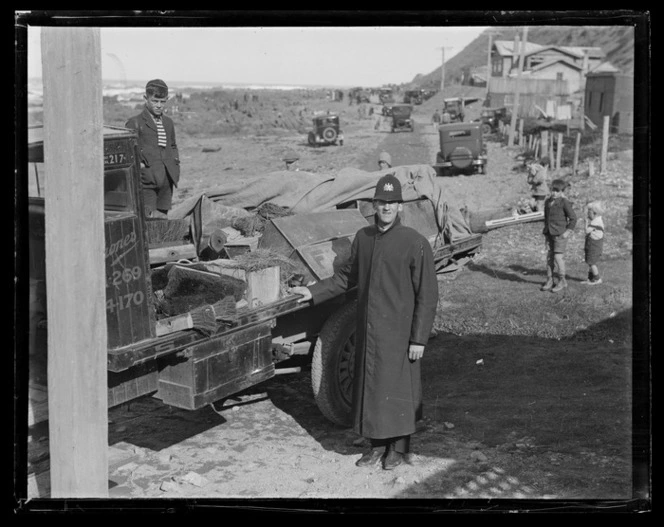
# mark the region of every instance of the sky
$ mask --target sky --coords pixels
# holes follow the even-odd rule
[[[315,86],[377,86],[410,82],[418,74],[427,74],[441,65],[444,46],[445,60],[449,60],[484,31],[487,27],[427,27],[226,27],[102,27],[100,31],[102,80],[136,81],[157,78],[172,82]],[[28,26],[28,78],[41,77],[41,32],[39,27]]]

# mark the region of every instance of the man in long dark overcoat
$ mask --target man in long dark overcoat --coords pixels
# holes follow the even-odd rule
[[[382,177],[377,184],[373,202],[376,223],[358,231],[353,241],[349,260],[332,276],[307,287],[293,287],[290,292],[302,295],[301,302],[312,300],[314,304],[319,304],[357,286],[358,310],[354,371],[352,414],[354,432],[370,439],[371,447],[357,462],[357,466],[373,466],[383,460],[383,468],[389,470],[401,464],[410,448],[410,435],[416,431],[416,423],[422,416],[421,360],[432,329],[438,301],[438,289],[432,250],[426,238],[413,229],[402,224],[398,215],[403,209],[400,181],[391,173]]]
[[[125,126],[137,132],[141,171],[141,182],[144,205],[148,217],[152,216],[165,217],[172,205],[173,188],[178,186],[180,174],[180,162],[174,127],[172,119],[164,114],[165,105],[168,99],[168,87],[165,82],[158,78],[147,83],[144,98],[146,102],[142,112],[128,120]]]

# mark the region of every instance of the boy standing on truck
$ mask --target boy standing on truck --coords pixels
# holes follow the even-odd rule
[[[129,119],[125,126],[137,132],[141,172],[141,183],[146,217],[166,217],[172,205],[173,188],[177,186],[180,174],[180,162],[174,127],[172,119],[164,114],[164,107],[168,99],[168,87],[162,79],[155,79],[147,82],[145,96],[145,106],[142,113]]]
[[[410,437],[416,430],[416,423],[422,416],[422,392],[420,363],[433,326],[438,300],[438,289],[432,249],[426,238],[413,229],[402,224],[398,215],[403,209],[401,184],[393,174],[389,173],[379,179],[373,200],[375,224],[360,229],[354,238],[349,259],[334,275],[307,287],[292,287],[289,292],[302,295],[298,302],[312,301],[316,305],[357,287],[357,316],[352,405],[353,430],[370,441],[370,447],[355,464],[361,467],[374,466],[382,461],[384,470],[390,470],[408,460]]]

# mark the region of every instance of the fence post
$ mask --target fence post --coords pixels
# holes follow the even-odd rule
[[[573,166],[573,174],[577,173],[578,166],[578,162],[580,146],[581,133],[577,131],[575,146],[575,148]]]
[[[563,147],[563,135],[562,133],[558,133],[557,139],[557,143],[556,160],[557,169],[561,168],[562,153]]]
[[[524,124],[524,120],[525,119],[521,118],[519,124],[519,145],[523,147],[524,146],[523,131]]]
[[[549,155],[549,148],[548,131],[545,130],[541,132],[541,141],[542,153],[542,157],[548,157]]]
[[[602,145],[601,159],[600,170],[600,174],[603,175],[606,173],[607,165],[608,143],[609,131],[609,116],[604,116],[603,122]]]

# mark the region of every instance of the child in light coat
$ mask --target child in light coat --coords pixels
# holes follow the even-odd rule
[[[587,204],[587,217],[585,220],[585,245],[584,247],[585,261],[589,268],[587,280],[582,281],[581,284],[592,285],[597,285],[602,283],[597,264],[602,254],[603,250],[604,234],[604,225],[602,216],[603,212],[603,206],[601,202],[597,201],[593,201]]]

